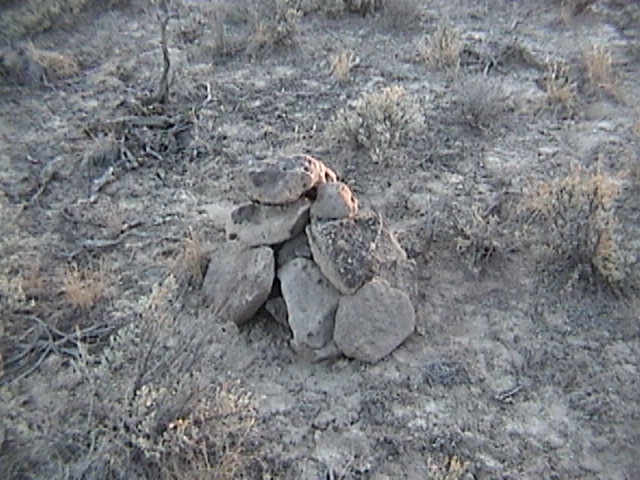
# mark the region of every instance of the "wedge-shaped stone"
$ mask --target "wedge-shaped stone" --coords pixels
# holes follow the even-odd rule
[[[334,341],[345,356],[366,362],[375,363],[388,355],[405,341],[415,328],[415,311],[407,294],[390,286],[386,282],[376,278],[367,283],[352,296],[345,296],[341,298],[335,317]]]
[[[239,206],[232,212],[227,227],[227,239],[232,240],[238,240],[247,246],[270,245],[278,244],[290,239],[303,231],[309,219],[310,200],[303,198],[294,203],[285,205],[264,205],[253,203],[249,203]]]
[[[313,349],[323,348],[332,338],[334,325],[334,316],[340,296],[338,291],[331,285],[323,275],[318,267],[310,260],[296,257],[278,270],[278,276],[283,297],[287,306],[287,316],[289,325],[293,333],[294,344],[304,345]]]
[[[202,288],[202,292],[205,306],[211,309],[215,317],[223,321],[232,321],[240,325],[252,318],[267,299],[271,290],[275,276],[275,260],[273,250],[269,247],[251,248],[247,249],[234,245],[228,245],[217,252],[211,258]]]

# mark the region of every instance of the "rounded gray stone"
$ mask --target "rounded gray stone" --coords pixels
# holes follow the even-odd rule
[[[232,212],[227,225],[227,239],[232,240],[237,240],[248,246],[269,245],[278,244],[290,239],[303,231],[309,220],[310,199],[302,198],[293,203],[284,205],[264,205],[253,203],[249,203],[239,206]]]
[[[246,194],[254,201],[267,204],[285,204],[294,202],[307,192],[321,183],[335,181],[337,177],[333,171],[324,165],[324,163],[308,155],[301,154],[289,156],[283,156],[256,162],[247,169],[246,182]]]
[[[415,329],[415,311],[407,294],[390,286],[384,281],[375,278],[362,287],[353,296],[342,296],[335,317],[334,341],[345,356],[366,362],[375,363],[388,355],[405,341]]]

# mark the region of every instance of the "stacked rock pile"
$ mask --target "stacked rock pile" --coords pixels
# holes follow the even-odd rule
[[[338,354],[368,362],[377,362],[402,344],[415,328],[415,313],[411,299],[415,286],[415,267],[391,232],[385,228],[379,213],[359,210],[357,200],[347,185],[338,181],[335,173],[320,161],[305,154],[264,160],[247,168],[245,191],[251,201],[232,211],[228,224],[226,245],[212,256],[202,287],[204,301],[218,318],[242,324],[254,316],[262,306],[277,320],[287,324],[293,334],[293,346],[320,359]]]

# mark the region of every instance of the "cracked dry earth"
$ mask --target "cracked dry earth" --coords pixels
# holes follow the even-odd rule
[[[60,329],[123,323],[137,315],[140,300],[169,275],[176,276],[181,294],[173,306],[179,319],[204,318],[197,283],[185,280],[175,261],[189,232],[196,232],[210,252],[224,245],[228,213],[247,199],[237,187],[246,161],[302,152],[318,157],[352,188],[362,204],[379,212],[417,265],[416,330],[400,348],[378,363],[370,364],[339,358],[313,364],[290,349],[290,332],[263,311],[241,328],[228,328],[211,369],[219,378],[236,379],[256,398],[256,433],[274,472],[270,478],[311,479],[634,479],[640,470],[640,311],[633,287],[619,294],[584,280],[572,282],[562,263],[512,225],[520,199],[530,184],[566,173],[574,163],[625,175],[619,210],[630,255],[638,255],[640,13],[636,2],[608,1],[565,19],[558,1],[418,1],[418,16],[395,29],[384,10],[365,17],[351,13],[333,17],[312,9],[300,18],[294,43],[254,53],[232,50],[217,57],[185,35],[195,10],[186,9],[169,24],[169,44],[175,72],[165,111],[139,113],[131,100],[154,88],[162,68],[158,30],[147,9],[130,6],[87,13],[81,22],[35,36],[35,46],[72,54],[81,66],[78,76],[45,85],[0,84],[0,192],[3,295],[8,297],[12,279],[42,277],[27,307],[3,311],[4,348],[11,355],[10,339],[25,308],[54,319]],[[398,85],[413,97],[425,118],[423,128],[377,163],[364,150],[337,143],[324,132],[336,111],[375,88]],[[108,265],[109,295],[84,311],[68,307],[55,280],[71,262]],[[481,129],[471,127],[460,107],[466,85],[485,77],[500,87],[507,105]],[[458,31],[463,45],[458,73],[438,71],[418,59],[419,44],[445,22]],[[535,61],[559,60],[575,67],[578,99],[569,112],[548,106],[540,82],[546,73]],[[593,44],[606,45],[614,59],[618,95],[588,89],[579,73],[583,52]],[[55,378],[74,368],[63,353],[53,353],[36,370],[4,387],[7,395],[46,395]],[[458,218],[491,208],[499,225],[490,239],[490,252],[462,231]],[[355,52],[360,60],[344,84],[331,75],[330,57],[346,49]],[[115,163],[95,153],[97,140],[112,133],[132,157]],[[139,118],[183,119],[148,127]],[[243,24],[229,16],[230,38]],[[529,53],[523,56],[507,55],[516,46]],[[94,186],[111,168],[113,178]]]

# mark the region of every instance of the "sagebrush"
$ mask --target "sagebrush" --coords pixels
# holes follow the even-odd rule
[[[558,254],[578,274],[586,272],[590,278],[598,278],[610,285],[618,284],[628,277],[628,263],[619,231],[619,221],[616,211],[616,202],[622,188],[621,179],[607,174],[598,168],[591,171],[576,167],[570,174],[536,184],[526,193],[523,205],[524,211],[528,214],[531,222],[541,227],[542,240]]]
[[[342,109],[335,115],[328,128],[329,136],[340,141],[347,141],[356,147],[365,149],[372,160],[378,162],[390,159],[393,148],[401,145],[419,131],[423,125],[423,116],[418,103],[403,87],[393,86],[379,89],[370,93],[363,94],[352,106]]]

